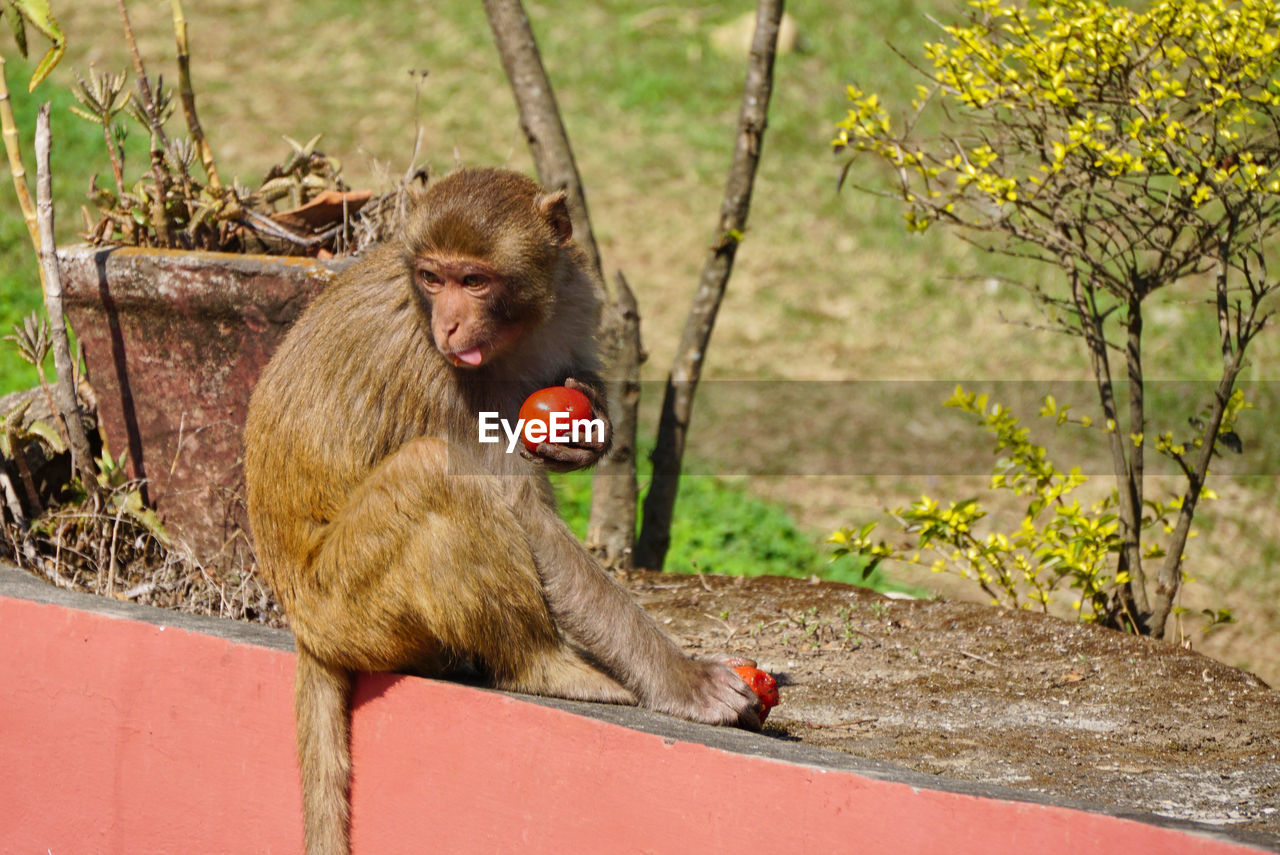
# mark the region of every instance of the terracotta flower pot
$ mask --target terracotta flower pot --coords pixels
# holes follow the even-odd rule
[[[308,259],[130,248],[106,249],[83,246],[58,250],[68,316],[82,346],[89,381],[97,397],[101,430],[113,456],[127,451],[130,474],[145,481],[145,497],[157,510],[171,535],[187,543],[205,561],[249,555],[242,468],[242,430],[251,390],[267,360],[303,307],[323,288],[337,267]]]

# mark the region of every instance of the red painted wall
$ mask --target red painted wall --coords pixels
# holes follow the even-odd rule
[[[1234,855],[1261,850],[1165,828],[1065,808],[934,791],[674,740],[489,692],[416,678],[376,675],[360,681],[354,719],[353,845],[356,853],[395,855],[399,853],[669,853],[673,855],[843,853],[866,855],[1076,855],[1082,853]],[[300,853],[300,810],[291,707],[293,654],[204,634],[0,596],[0,853],[147,855],[151,853]]]

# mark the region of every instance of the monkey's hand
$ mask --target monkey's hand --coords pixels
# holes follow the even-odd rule
[[[698,722],[716,725],[730,725],[752,730],[761,730],[759,699],[743,679],[726,665],[719,662],[685,659],[683,668],[671,675],[671,685],[666,686],[662,697],[645,698],[642,702],[644,706],[679,717]]]
[[[597,388],[571,377],[566,379],[563,385],[580,392],[587,397],[592,409],[592,418],[602,423],[603,429],[601,437],[597,439],[593,430],[586,433],[592,440],[576,443],[541,443],[531,452],[521,447],[521,453],[524,457],[537,463],[554,472],[573,471],[591,466],[609,449],[612,438],[612,426],[608,414],[607,402]]]

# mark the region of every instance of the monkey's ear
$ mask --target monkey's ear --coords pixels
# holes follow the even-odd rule
[[[408,202],[410,206],[416,206],[421,204],[426,197],[427,193],[428,185],[424,175],[422,181],[408,184],[404,186],[404,191],[408,198]]]
[[[572,240],[573,228],[567,205],[565,192],[561,190],[540,197],[537,202],[537,207],[539,212],[551,226],[558,242],[562,245],[568,244]]]

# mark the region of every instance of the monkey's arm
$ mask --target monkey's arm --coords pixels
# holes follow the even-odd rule
[[[570,638],[587,649],[613,677],[634,693],[643,706],[687,719],[712,724],[730,724],[759,730],[758,699],[742,679],[722,664],[689,659],[633,598],[597,563],[547,504],[522,500],[524,529],[528,534],[549,607],[557,623]]]

